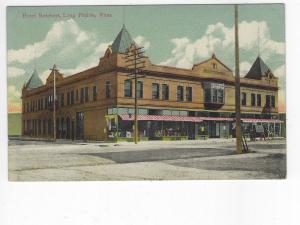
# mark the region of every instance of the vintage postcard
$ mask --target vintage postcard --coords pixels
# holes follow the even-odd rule
[[[285,4],[246,4],[228,5],[142,5],[90,6],[11,6],[7,7],[7,78],[8,100],[8,133],[9,137],[8,156],[8,175],[10,181],[91,181],[114,180],[188,180],[211,179],[282,179],[286,177],[285,40]]]

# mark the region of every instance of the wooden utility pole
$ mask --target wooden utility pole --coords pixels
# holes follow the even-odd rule
[[[53,77],[54,81],[53,86],[53,141],[56,141],[56,73],[57,69],[55,64],[54,64],[52,69],[49,69],[53,71]]]
[[[143,53],[144,55],[143,47],[138,47],[134,45],[133,48],[128,49],[125,59],[128,59],[124,62],[129,62],[130,64],[126,66],[129,68],[131,72],[128,76],[133,75],[135,92],[134,93],[134,107],[135,111],[134,120],[134,141],[136,145],[138,142],[139,131],[138,130],[138,89],[137,91],[138,83],[138,78],[141,78],[145,76],[138,76],[138,74],[142,73],[142,69],[144,68],[144,62],[143,57],[144,59]]]
[[[235,101],[236,121],[236,149],[237,153],[243,153],[242,138],[241,121],[241,117],[240,98],[240,79],[239,60],[239,48],[238,19],[238,6],[236,3],[235,8]]]

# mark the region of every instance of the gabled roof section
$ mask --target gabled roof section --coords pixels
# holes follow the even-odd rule
[[[208,59],[199,63],[193,65],[192,70],[197,69],[197,67],[207,63],[214,60],[218,63],[224,67],[224,69],[228,71],[228,72],[232,72],[232,70],[217,58],[215,54],[212,54],[211,58]]]
[[[112,53],[125,53],[130,46],[135,43],[131,37],[124,24],[121,30],[118,34],[112,45]]]
[[[258,56],[247,74],[246,73],[245,78],[253,79],[257,79],[259,80],[263,77],[265,76],[270,77],[275,77],[270,69],[264,62],[260,57],[261,56]]]
[[[44,85],[38,74],[36,69],[35,68],[31,76],[27,82],[25,86],[26,88],[26,89],[30,90]]]
[[[63,75],[62,72],[61,74],[54,63],[53,69],[51,69],[51,72],[48,77],[46,81],[46,83],[49,83],[54,81],[54,69],[55,71],[55,75],[56,81],[61,80],[63,79]]]

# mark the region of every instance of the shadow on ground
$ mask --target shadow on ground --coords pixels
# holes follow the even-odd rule
[[[196,160],[192,161],[188,161],[172,162],[168,164],[176,166],[186,167],[200,169],[208,170],[227,171],[256,171],[260,172],[269,173],[278,178],[286,178],[286,154],[271,154],[264,157],[242,158],[231,158],[225,159],[227,158],[217,159],[209,159],[200,162]]]
[[[117,163],[127,163],[144,162],[159,161],[166,160],[183,159],[203,157],[210,157],[217,156],[232,155],[236,153],[230,149],[226,149],[204,148],[199,149],[193,148],[177,148],[175,149],[161,149],[157,150],[137,151],[116,152],[94,153],[86,153],[80,155],[85,155],[96,156],[112,160]]]

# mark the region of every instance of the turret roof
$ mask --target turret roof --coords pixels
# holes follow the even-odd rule
[[[125,53],[130,46],[135,43],[131,37],[124,24],[121,30],[118,34],[112,45],[112,53]]]
[[[27,82],[26,85],[26,89],[29,89],[27,90],[33,89],[39,87],[43,85],[43,83],[38,74],[36,69],[35,68],[31,76]]]

